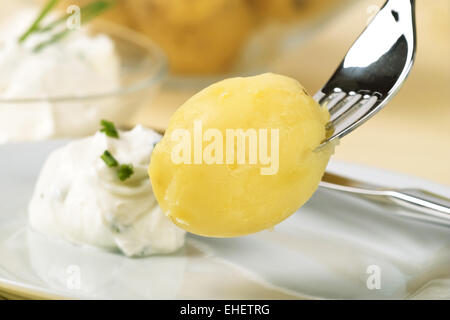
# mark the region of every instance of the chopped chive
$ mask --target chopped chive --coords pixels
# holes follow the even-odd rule
[[[123,164],[119,166],[117,173],[118,178],[122,181],[126,180],[127,179],[134,173],[133,166],[130,164]]]
[[[102,153],[101,158],[105,163],[108,167],[116,167],[120,164],[118,162],[112,155],[108,150],[105,150],[103,154]]]
[[[101,123],[102,129],[101,127],[100,131],[105,133],[108,136],[114,138],[119,138],[119,136],[118,132],[115,127],[114,123],[106,120],[101,120],[100,125]]]
[[[131,164],[123,164],[119,165],[119,163],[114,157],[108,150],[105,150],[103,154],[101,155],[101,159],[104,161],[107,166],[111,168],[114,167],[118,167],[116,172],[119,179],[119,180],[124,181],[130,177],[134,172],[133,167]]]

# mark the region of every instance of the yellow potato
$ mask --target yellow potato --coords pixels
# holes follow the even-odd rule
[[[138,30],[144,33],[164,49],[169,59],[171,71],[182,74],[204,74],[228,71],[231,67],[253,25],[251,13],[245,2],[241,0],[142,0],[138,1],[126,1],[127,14],[133,18]]]
[[[305,20],[313,18],[341,2],[342,0],[298,0],[247,0],[249,4],[255,13],[255,14],[264,19],[288,22],[294,20]]]
[[[333,150],[332,144],[316,151],[326,134],[325,126],[329,118],[328,111],[317,104],[296,80],[284,76],[268,73],[259,76],[227,79],[210,86],[195,95],[176,111],[163,138],[153,151],[149,168],[149,174],[156,197],[163,211],[180,227],[192,233],[207,236],[224,237],[241,236],[272,227],[288,217],[307,201],[317,188]],[[257,163],[254,158],[255,149],[251,147],[251,138],[246,139],[241,145],[234,138],[227,140],[231,129],[242,129],[245,133],[257,132]],[[267,142],[270,161],[261,163],[265,158],[260,152],[265,149],[260,145],[261,141]],[[260,135],[265,129],[268,136]],[[239,152],[244,156],[238,161]],[[182,141],[180,131],[186,139]],[[245,153],[241,146],[246,146]]]

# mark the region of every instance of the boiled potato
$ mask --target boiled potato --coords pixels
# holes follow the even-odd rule
[[[147,35],[164,49],[169,59],[171,71],[184,74],[193,74],[214,73],[228,71],[232,65],[253,26],[251,13],[244,0],[197,0],[193,1],[179,0],[143,0],[139,1],[126,1],[127,13],[134,18],[137,29]]]
[[[302,20],[316,17],[319,14],[342,1],[332,0],[247,0],[257,16],[266,20],[272,20],[288,22],[294,20]]]
[[[172,117],[163,139],[158,143],[153,152],[149,168],[149,174],[156,197],[161,207],[174,223],[189,232],[205,236],[224,237],[241,236],[272,227],[288,217],[306,202],[317,188],[333,150],[332,145],[317,149],[327,134],[325,127],[329,117],[328,111],[317,104],[296,80],[280,75],[268,73],[252,77],[231,78],[212,85],[193,96],[178,109]],[[236,133],[238,128],[249,135],[240,144],[231,133]]]

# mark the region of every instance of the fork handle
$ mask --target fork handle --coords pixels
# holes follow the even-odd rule
[[[426,191],[418,189],[395,189],[386,191],[386,196],[390,201],[418,212],[423,213],[422,219],[428,220],[429,217],[436,218],[440,220],[444,220],[450,223],[450,200],[436,194]]]
[[[418,189],[385,189],[371,190],[356,188],[348,188],[341,191],[353,192],[365,197],[373,201],[388,203],[409,209],[404,211],[394,211],[394,213],[400,216],[411,218],[425,222],[443,225],[450,227],[450,199],[441,196],[430,192]]]
[[[347,181],[321,181],[320,186],[328,189],[355,194],[366,198],[373,201],[393,204],[410,209],[403,212],[395,211],[396,214],[413,218],[418,220],[450,226],[450,199],[444,197],[430,192],[418,189],[389,189],[377,188],[375,189],[371,186],[367,186],[349,178],[345,178]]]

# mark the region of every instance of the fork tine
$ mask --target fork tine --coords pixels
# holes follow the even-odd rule
[[[376,108],[379,101],[379,98],[375,95],[372,96],[366,95],[355,104],[353,104],[337,116],[331,119],[330,123],[330,127],[334,129],[333,134],[338,136],[344,132],[349,133],[353,129],[352,126],[362,119],[368,114]]]
[[[362,95],[351,92],[346,98],[339,103],[334,106],[333,108],[329,109],[330,115],[330,121],[333,121],[345,112],[354,105],[361,99]]]
[[[347,96],[347,94],[341,90],[337,88],[335,88],[333,93],[329,94],[330,95],[325,96],[321,99],[320,103],[322,106],[326,106],[328,110],[332,109],[332,108]]]

